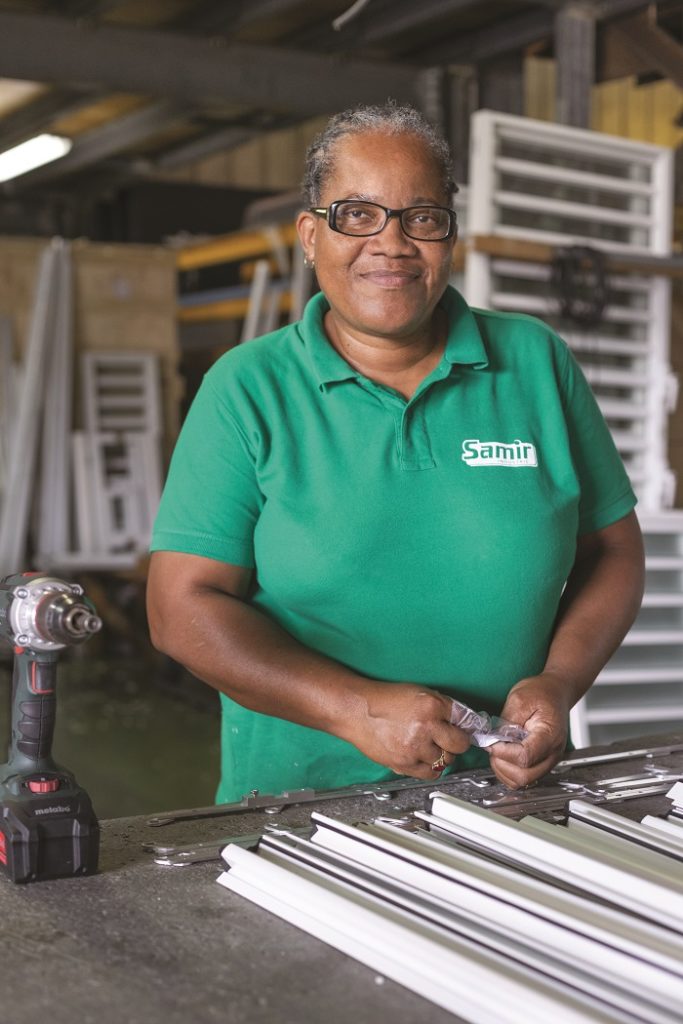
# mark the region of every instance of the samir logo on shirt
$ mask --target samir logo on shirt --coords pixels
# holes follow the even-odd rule
[[[508,444],[496,441],[482,441],[478,439],[463,440],[462,449],[462,460],[469,466],[537,467],[538,461],[536,447],[531,443],[517,439],[513,442]]]

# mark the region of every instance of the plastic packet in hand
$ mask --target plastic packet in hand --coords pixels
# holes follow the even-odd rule
[[[461,702],[452,699],[450,722],[469,734],[474,745],[484,748],[499,742],[521,742],[529,733],[520,726],[506,721],[498,716],[491,716],[486,711],[476,712]]]

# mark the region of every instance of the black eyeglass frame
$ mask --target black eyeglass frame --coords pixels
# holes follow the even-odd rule
[[[327,208],[309,208],[308,212],[312,213],[325,219],[330,229],[348,237],[370,237],[383,231],[391,217],[398,217],[402,229],[405,235],[413,240],[429,242],[439,242],[447,240],[455,235],[457,228],[457,215],[452,209],[434,204],[419,204],[399,209],[393,209],[385,207],[380,204],[363,200],[339,200],[331,203]],[[340,205],[348,203],[361,203],[365,205],[372,206],[385,211],[385,221],[378,229],[370,232],[344,232],[337,225],[337,211]],[[449,225],[447,234],[437,238],[426,238],[410,234],[403,222],[403,214],[415,209],[437,209],[449,214]]]

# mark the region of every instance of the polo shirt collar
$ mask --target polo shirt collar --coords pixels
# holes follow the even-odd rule
[[[309,354],[320,387],[336,382],[358,379],[361,375],[348,364],[328,340],[324,327],[324,317],[330,307],[323,292],[318,292],[308,302],[304,310],[302,321],[302,335],[305,347]]]
[[[444,354],[444,358],[453,365],[467,365],[477,369],[483,369],[490,365],[486,347],[473,312],[463,297],[456,289],[449,285],[439,303],[446,311],[449,325],[449,331]]]
[[[358,379],[363,376],[351,367],[328,341],[324,327],[324,317],[329,308],[329,303],[323,293],[319,292],[310,299],[305,308],[302,320],[301,331],[304,344],[309,354],[320,388],[335,382]],[[450,284],[438,304],[446,310],[449,326],[449,331],[444,356],[445,360],[453,365],[469,365],[476,369],[482,369],[488,366],[489,361],[485,346],[474,315],[464,299]]]

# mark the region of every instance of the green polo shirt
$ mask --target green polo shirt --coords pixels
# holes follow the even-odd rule
[[[457,697],[479,710],[499,712],[511,685],[544,666],[560,595],[573,562],[577,535],[602,528],[625,516],[636,503],[629,481],[592,393],[566,345],[546,324],[526,316],[474,310],[450,287],[441,300],[450,324],[443,358],[410,400],[354,371],[327,341],[322,324],[328,301],[319,293],[308,303],[302,321],[227,352],[209,371],[189,412],[176,447],[153,534],[152,549],[185,552],[256,569],[257,587],[251,602],[302,643],[374,679],[417,683]],[[253,712],[222,696],[222,777],[217,799],[234,801],[253,788],[272,793],[308,786],[323,788],[390,778],[393,774],[335,736]],[[469,751],[456,767],[470,765],[480,752]]]

